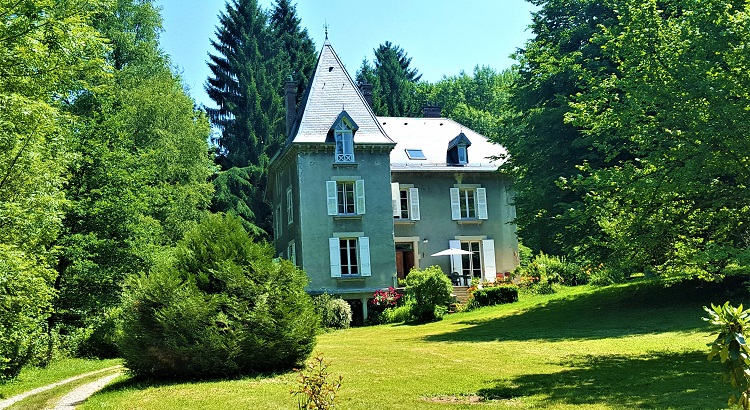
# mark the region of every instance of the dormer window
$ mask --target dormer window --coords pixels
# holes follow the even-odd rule
[[[358,126],[356,124],[346,111],[342,111],[334,122],[329,132],[333,134],[335,144],[334,163],[354,163],[354,140],[353,142],[354,133],[358,130]]]
[[[457,146],[458,160],[458,164],[463,165],[467,163],[468,162],[467,157],[467,147],[465,144],[461,144]]]
[[[449,142],[446,160],[447,165],[462,166],[468,164],[468,148],[472,144],[463,132],[462,132]]]

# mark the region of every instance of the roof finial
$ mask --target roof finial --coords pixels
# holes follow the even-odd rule
[[[328,40],[328,29],[329,25],[327,23],[327,19],[324,24],[325,36],[325,40]]]

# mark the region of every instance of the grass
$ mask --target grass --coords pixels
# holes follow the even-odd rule
[[[120,360],[63,359],[54,362],[45,368],[33,367],[28,367],[23,369],[17,378],[11,381],[0,384],[0,399],[5,399],[18,394],[43,386],[57,382],[81,374],[102,369],[120,364]]]
[[[420,326],[387,325],[332,332],[320,336],[316,351],[331,362],[329,369],[333,376],[344,375],[338,409],[474,409],[473,401],[480,401],[480,406],[496,408],[543,409],[718,409],[724,407],[730,389],[720,379],[721,365],[706,361],[706,344],[713,338],[702,319],[702,305],[730,300],[734,303],[747,302],[745,289],[738,284],[682,283],[668,288],[657,282],[641,281],[607,288],[565,288],[555,295],[522,297],[517,303],[452,315],[440,322]],[[144,383],[124,378],[94,396],[78,409],[179,409],[183,408],[220,409],[232,408],[287,409],[296,408],[296,400],[288,393],[295,384],[295,373],[238,380],[174,384]],[[741,290],[733,295],[727,289]]]

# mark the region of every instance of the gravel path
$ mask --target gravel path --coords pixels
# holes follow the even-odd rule
[[[122,368],[121,365],[111,367],[79,375],[54,383],[31,390],[11,397],[4,400],[0,400],[0,410],[4,409],[28,397],[66,384],[89,376],[101,373],[114,371]],[[93,390],[89,395],[94,393],[97,390]],[[117,372],[118,376],[121,372]]]
[[[54,408],[54,410],[74,410],[76,406],[80,404],[85,400],[96,392],[104,387],[114,379],[120,376],[123,373],[119,371],[115,373],[101,378],[95,381],[78,387],[70,392],[61,399]]]

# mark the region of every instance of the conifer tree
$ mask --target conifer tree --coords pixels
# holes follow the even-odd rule
[[[315,46],[308,34],[307,29],[302,28],[300,19],[296,16],[296,7],[288,0],[277,0],[277,4],[272,12],[270,19],[271,28],[276,37],[280,39],[283,49],[289,57],[290,70],[288,74],[297,84],[297,102],[299,102],[313,73],[316,62]],[[279,92],[284,93],[280,88]]]
[[[287,53],[279,53],[281,46],[268,24],[268,18],[258,5],[256,0],[233,0],[227,3],[226,10],[220,13],[216,35],[217,39],[210,42],[218,53],[209,55],[209,65],[212,75],[207,79],[206,92],[219,108],[206,108],[213,125],[222,130],[218,142],[218,161],[224,171],[232,167],[261,166],[264,162],[263,157],[271,157],[280,146],[284,132],[284,119],[281,92],[284,72],[288,70]]]
[[[389,116],[411,116],[418,115],[420,105],[417,100],[417,91],[416,84],[422,77],[415,68],[410,68],[411,59],[401,47],[387,41],[374,50],[375,57],[373,68],[365,59],[357,74],[358,81],[366,80],[373,83],[373,103],[376,115]],[[375,81],[369,81],[371,77],[374,73]]]

